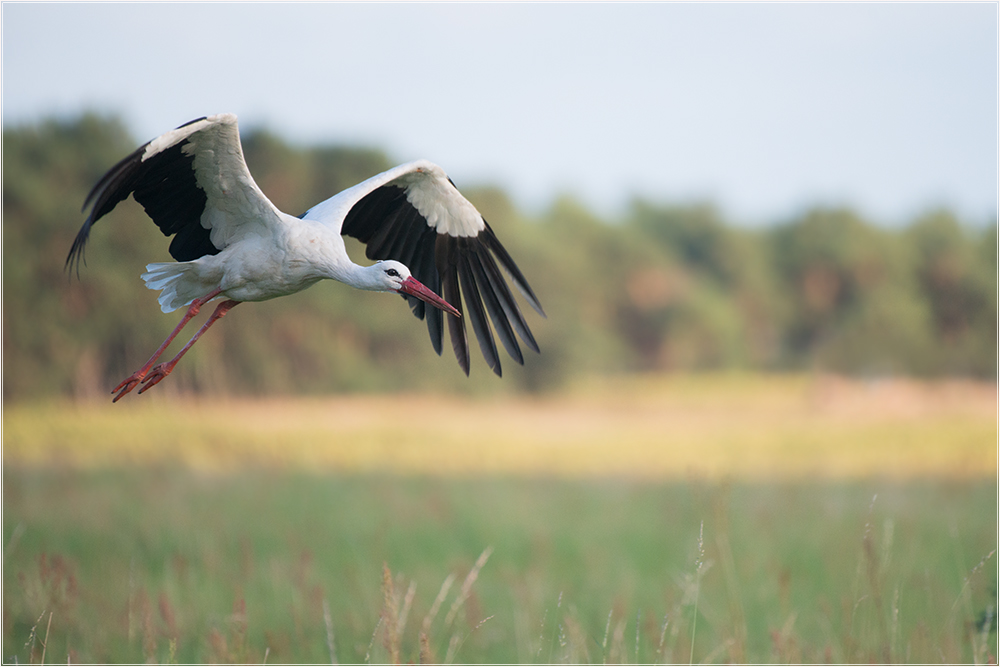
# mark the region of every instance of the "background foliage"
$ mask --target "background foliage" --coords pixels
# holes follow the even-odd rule
[[[527,313],[543,353],[529,356],[523,368],[507,360],[504,383],[496,382],[483,363],[473,362],[472,380],[466,380],[452,359],[436,359],[422,324],[394,296],[366,294],[325,283],[293,297],[239,308],[197,346],[162,390],[257,394],[344,391],[459,390],[483,393],[556,390],[581,374],[741,368],[763,370],[818,369],[864,375],[904,374],[996,377],[997,225],[970,227],[945,210],[929,212],[901,228],[881,228],[848,209],[814,209],[764,228],[748,229],[729,224],[711,204],[675,205],[636,200],[619,220],[603,220],[569,197],[558,198],[541,216],[525,216],[497,187],[472,187],[451,175],[489,221],[530,280],[548,313],[547,321]],[[78,207],[104,170],[138,146],[119,119],[89,115],[3,130],[4,399],[104,393],[143,362],[180,317],[163,314],[138,277],[147,262],[169,261],[166,241],[133,201],[123,205],[95,228],[79,279],[64,272],[63,261],[83,218]],[[256,131],[244,135],[246,158],[259,185],[280,209],[295,214],[394,163],[375,149],[292,146],[270,132]]]

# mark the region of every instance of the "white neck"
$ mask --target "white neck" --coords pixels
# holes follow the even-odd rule
[[[310,252],[309,261],[318,271],[321,277],[338,281],[356,288],[371,291],[386,291],[380,270],[376,269],[377,265],[367,266],[358,265],[351,260],[345,248],[343,239],[339,233],[332,232],[324,225],[317,225],[311,236],[316,242],[314,246],[310,240]]]
[[[362,266],[347,260],[346,262],[342,262],[331,268],[328,277],[358,289],[370,291],[383,292],[387,291],[382,272],[378,265]]]

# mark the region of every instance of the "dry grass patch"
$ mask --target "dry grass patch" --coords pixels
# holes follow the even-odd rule
[[[763,479],[889,477],[905,479],[928,476],[961,478],[993,476],[997,469],[996,385],[957,381],[933,383],[900,380],[868,382],[829,377],[724,375],[617,379],[582,384],[564,395],[473,400],[451,396],[350,396],[286,399],[158,399],[151,396],[127,403],[15,405],[5,410],[4,463],[88,466],[169,464],[209,470],[273,466],[318,471],[448,475],[505,474],[580,477],[613,475],[657,479],[693,477]]]

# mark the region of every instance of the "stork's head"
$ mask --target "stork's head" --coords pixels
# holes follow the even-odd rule
[[[391,260],[378,261],[371,269],[378,273],[377,279],[383,287],[383,291],[389,291],[412,296],[449,313],[457,317],[461,316],[460,312],[434,292],[415,279],[405,265],[397,261]]]

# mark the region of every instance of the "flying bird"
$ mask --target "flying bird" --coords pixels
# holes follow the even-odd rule
[[[182,320],[146,363],[112,390],[115,403],[141,383],[140,394],[163,380],[206,330],[242,301],[261,301],[297,293],[324,279],[333,279],[362,290],[403,294],[416,318],[425,319],[433,348],[441,355],[445,312],[452,346],[460,367],[468,376],[470,360],[461,296],[486,363],[500,377],[501,367],[490,323],[512,360],[524,364],[517,337],[535,353],[540,350],[502,273],[507,276],[532,308],[544,318],[544,311],[527,281],[484,218],[438,166],[424,159],[397,166],[347,189],[296,217],[278,210],[253,181],[244,158],[235,114],[219,114],[193,120],[148,142],[114,166],[100,179],[85,199],[83,210],[91,209],[68,254],[65,268],[78,270],[92,226],[131,194],[165,236],[174,236],[168,249],[175,262],[148,264],[142,278],[149,289],[160,291],[159,303],[164,313],[188,306]],[[155,366],[156,361],[203,305],[223,297],[210,317],[173,359]],[[355,265],[346,252],[343,234],[364,242],[370,266]]]

